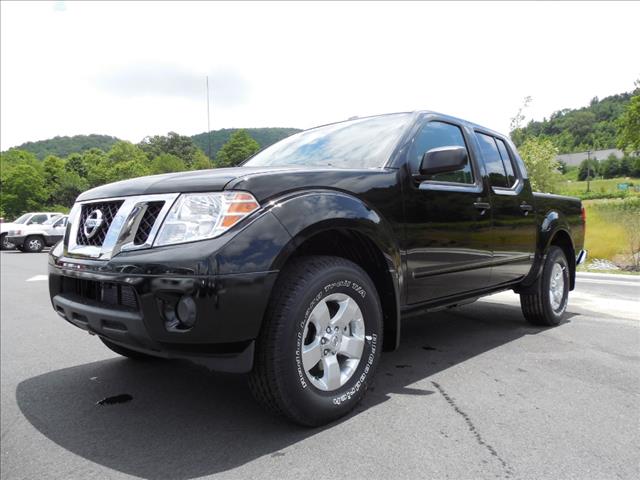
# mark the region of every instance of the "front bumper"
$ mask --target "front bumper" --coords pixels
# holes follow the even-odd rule
[[[127,348],[160,357],[184,359],[206,366],[212,370],[241,373],[250,371],[253,364],[254,341],[258,335],[266,306],[277,272],[264,272],[218,275],[181,274],[172,271],[165,274],[128,273],[163,269],[157,267],[150,269],[148,265],[130,258],[126,268],[121,268],[119,272],[105,272],[95,266],[96,262],[84,261],[57,256],[55,248],[49,263],[49,285],[52,304],[57,313],[71,324]],[[176,327],[176,306],[182,297],[189,297],[195,313],[192,328]]]

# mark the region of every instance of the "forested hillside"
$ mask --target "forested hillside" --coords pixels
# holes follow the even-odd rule
[[[118,140],[118,138],[106,135],[90,134],[92,135],[58,136],[50,139],[37,141],[31,141],[15,147],[15,149],[27,151],[33,154],[41,160],[50,155],[61,157],[67,156],[72,153],[78,153],[95,148],[105,151],[109,150]]]
[[[302,130],[293,128],[248,128],[243,130],[247,133],[263,148]],[[231,135],[239,130],[235,129],[226,129],[216,130],[211,132],[211,159],[214,160],[218,152],[225,143],[229,141]],[[208,143],[207,132],[192,136],[193,142],[203,151],[208,154]]]
[[[260,149],[296,131],[292,129],[275,129],[250,129],[256,140],[246,130],[226,130],[222,132],[226,140],[224,144],[217,143],[214,158],[210,159],[191,137],[170,132],[166,135],[157,135],[146,137],[138,144],[117,140],[110,148],[102,149],[94,147],[65,155],[48,154],[41,160],[30,150],[13,148],[0,154],[0,217],[15,218],[26,211],[45,209],[64,211],[69,208],[80,193],[90,188],[107,183],[146,175],[221,167],[236,166]],[[220,141],[220,132],[212,132],[212,140]]]
[[[549,118],[542,121],[531,121],[525,127],[512,131],[511,136],[518,147],[529,137],[541,137],[550,139],[557,148],[560,154],[612,148],[617,147],[618,120],[629,103],[632,96],[640,93],[640,88],[636,88],[635,92],[615,95],[600,99],[594,97],[588,106],[577,109],[564,109],[554,112]]]
[[[32,153],[41,160],[50,155],[65,157],[73,153],[81,153],[96,148],[107,152],[119,139],[113,136],[92,134],[90,135],[60,136],[45,140],[27,142],[14,148]],[[263,148],[301,130],[293,128],[250,128],[244,130]],[[225,143],[229,141],[231,135],[239,130],[234,128],[211,131],[211,160],[215,160],[217,153]],[[194,144],[207,154],[209,153],[207,132],[191,136]]]

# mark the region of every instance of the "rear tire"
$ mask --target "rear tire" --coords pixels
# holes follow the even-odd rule
[[[531,293],[521,293],[520,297],[523,314],[529,323],[539,326],[555,326],[560,323],[566,311],[570,284],[569,266],[563,250],[555,246],[551,246],[546,256],[542,272],[531,289]]]
[[[99,337],[103,344],[113,352],[125,357],[135,360],[149,360],[157,358],[137,351],[126,348],[111,342],[105,338]]]
[[[343,258],[324,256],[310,256],[297,259],[282,272],[274,289],[257,343],[254,368],[249,377],[249,384],[255,398],[269,410],[303,426],[320,426],[346,415],[360,402],[372,381],[382,350],[382,313],[377,291],[367,274],[357,265]]]
[[[43,238],[39,236],[28,236],[24,241],[22,251],[33,253],[40,253],[43,249],[45,244]]]

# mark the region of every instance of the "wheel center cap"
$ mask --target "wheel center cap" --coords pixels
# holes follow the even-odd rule
[[[338,331],[326,336],[326,344],[331,353],[334,354],[339,350],[341,344],[342,336],[341,332]]]

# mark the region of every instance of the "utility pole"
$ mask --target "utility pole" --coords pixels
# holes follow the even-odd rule
[[[207,127],[208,149],[208,156],[211,161],[212,161],[211,154],[211,140],[210,117],[210,108],[209,95],[209,91],[208,74],[206,77],[206,84],[207,106]]]
[[[587,153],[588,157],[587,162],[587,192],[590,192],[590,160],[591,150],[588,150]]]

